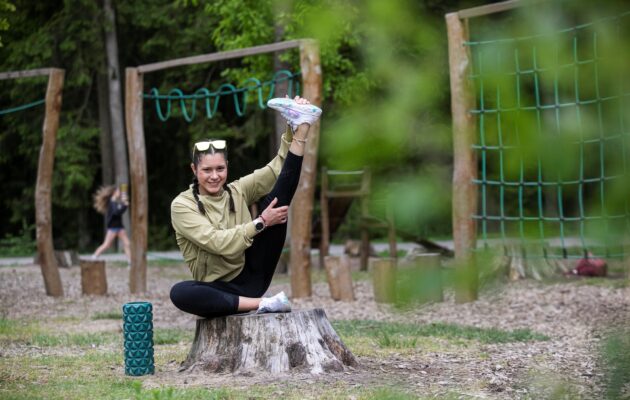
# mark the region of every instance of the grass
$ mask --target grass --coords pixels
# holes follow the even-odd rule
[[[122,346],[123,340],[122,334],[118,332],[80,333],[68,333],[57,331],[53,332],[43,327],[38,323],[4,319],[0,318],[0,344],[4,345],[13,344],[42,347],[85,347],[90,348],[98,346],[111,345],[118,345]],[[192,342],[194,332],[190,330],[177,329],[173,328],[156,328],[153,333],[154,345],[160,345],[175,344],[185,342]],[[114,314],[102,314],[110,316]]]
[[[510,331],[501,330],[493,328],[481,328],[451,324],[440,323],[424,324],[392,323],[366,320],[353,320],[349,321],[337,321],[332,324],[342,337],[353,336],[363,336],[377,339],[379,346],[383,348],[402,348],[415,347],[418,342],[418,337],[432,337],[456,340],[460,339],[471,340],[486,344],[549,340],[548,336],[537,333],[527,329],[521,329]]]
[[[110,311],[112,312],[96,313],[92,316],[93,321],[94,320],[122,320],[123,316],[122,312],[116,311]]]

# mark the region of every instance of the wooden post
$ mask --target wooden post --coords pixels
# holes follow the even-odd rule
[[[453,234],[456,264],[460,270],[461,282],[456,293],[456,301],[461,302],[474,301],[477,297],[477,273],[472,252],[476,243],[476,222],[471,218],[477,209],[477,187],[472,183],[477,176],[477,165],[476,154],[472,148],[474,141],[476,127],[474,117],[468,112],[475,107],[475,98],[468,78],[471,67],[470,49],[464,44],[468,39],[468,30],[464,23],[459,17],[457,13],[450,13],[445,16],[447,25],[450,73],[451,104],[453,127],[454,164],[452,209],[453,215]]]
[[[374,295],[375,301],[381,303],[393,303],[396,299],[396,265],[393,258],[370,258],[370,268],[372,272]]]
[[[85,295],[105,295],[107,292],[107,285],[105,261],[99,260],[93,260],[81,259],[80,261],[82,293]]]
[[[52,68],[49,73],[49,78],[45,101],[45,117],[43,125],[43,139],[40,151],[35,192],[36,227],[37,249],[47,295],[58,297],[62,297],[64,293],[54,252],[52,233],[51,194],[52,179],[57,133],[62,102],[62,94],[64,79],[64,70]]]
[[[436,253],[425,253],[423,254],[418,254],[415,259],[414,262],[419,270],[419,276],[424,280],[420,284],[423,292],[418,295],[424,301],[443,302],[443,290],[441,272],[440,254]]]
[[[323,167],[321,171],[320,205],[321,213],[321,228],[320,251],[320,268],[325,268],[325,257],[329,255],[330,237],[330,225],[328,205],[328,177],[327,168]]]
[[[306,146],[299,185],[295,195],[291,209],[292,224],[291,229],[291,249],[290,258],[291,292],[293,298],[310,297],[312,292],[310,275],[311,225],[316,178],[317,156],[319,144],[319,135],[320,121],[310,127],[308,140]],[[321,106],[322,96],[322,74],[320,62],[319,45],[315,40],[303,40],[300,44],[300,61],[303,83],[303,96],[313,104]]]
[[[388,226],[388,240],[389,244],[390,256],[392,258],[397,262],[398,257],[397,250],[397,241],[396,232],[395,217],[391,206],[389,202],[389,197],[386,200],[386,218]]]
[[[146,258],[148,237],[148,191],[143,123],[142,97],[143,87],[143,75],[135,68],[126,68],[126,81],[125,114],[130,167],[131,215],[131,236],[130,240],[131,262],[129,287],[131,293],[140,293],[146,291],[146,278],[147,262]]]
[[[349,301],[353,301],[355,300],[353,288],[353,284],[350,265],[350,261],[348,256],[344,255],[342,256],[326,256],[324,262],[331,295],[334,300]]]

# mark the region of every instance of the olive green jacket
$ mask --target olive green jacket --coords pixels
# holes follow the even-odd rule
[[[195,280],[209,282],[217,280],[229,281],[236,277],[243,269],[245,260],[244,251],[251,245],[256,232],[252,218],[248,207],[270,192],[278,177],[287,154],[292,135],[289,129],[282,137],[282,142],[277,156],[265,166],[229,184],[234,202],[235,212],[229,212],[229,195],[225,190],[219,196],[198,195],[205,208],[206,215],[201,214],[193,195],[192,187],[178,195],[171,203],[171,218],[173,227],[176,233],[176,240],[185,261],[189,267]]]

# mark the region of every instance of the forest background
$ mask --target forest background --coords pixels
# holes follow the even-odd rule
[[[90,251],[103,239],[104,220],[92,207],[92,194],[102,184],[127,181],[126,158],[124,122],[113,113],[112,97],[124,98],[124,68],[165,60],[301,38],[313,38],[319,40],[324,84],[319,167],[354,169],[368,165],[375,173],[375,191],[395,191],[399,226],[410,233],[433,237],[451,235],[450,199],[452,167],[449,87],[445,13],[489,2],[466,0],[378,1],[292,0],[139,0],[135,1],[87,0],[46,1],[0,0],[0,72],[49,67],[63,68],[66,72],[53,182],[53,235],[56,248]],[[234,179],[264,164],[277,150],[274,113],[256,107],[254,95],[244,117],[237,115],[231,102],[222,100],[217,113],[211,120],[200,115],[188,123],[175,105],[172,118],[163,123],[156,115],[154,103],[144,100],[144,117],[149,193],[149,248],[154,250],[175,248],[169,210],[170,201],[191,183],[190,148],[197,139],[228,138],[230,159],[229,179]],[[0,116],[0,180],[4,194],[0,198],[0,253],[34,253],[34,192],[44,107],[37,107]],[[214,90],[224,83],[239,85],[251,76],[268,82],[278,66],[299,72],[299,52],[291,49],[277,58],[266,55],[166,70],[144,76],[145,93],[156,87],[163,94],[176,87],[188,95],[203,87]],[[46,77],[0,81],[0,111],[44,99]],[[495,28],[515,25],[511,16],[488,17]],[[560,26],[561,13],[541,13],[536,22],[549,18],[548,25]],[[594,10],[573,5],[571,16],[588,14]],[[553,10],[569,7],[568,2],[551,2]],[[353,235],[352,215],[344,233]],[[122,96],[116,94],[115,81],[119,81]],[[526,18],[518,25],[528,27]],[[397,183],[395,189],[385,183]]]

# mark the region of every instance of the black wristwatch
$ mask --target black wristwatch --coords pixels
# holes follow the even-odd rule
[[[257,218],[253,221],[255,224],[255,228],[257,233],[258,233],[264,230],[266,226],[265,225],[265,224],[261,218]]]

